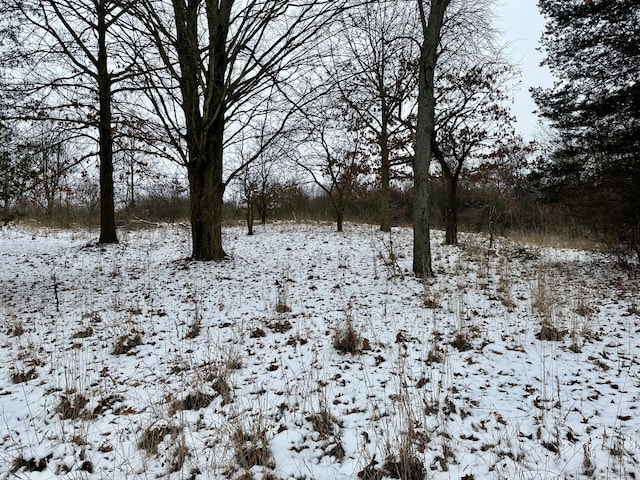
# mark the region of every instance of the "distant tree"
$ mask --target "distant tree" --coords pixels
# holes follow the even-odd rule
[[[443,216],[445,224],[445,244],[457,244],[458,216],[458,198],[457,191],[460,178],[466,169],[476,168],[485,161],[498,161],[507,154],[507,147],[515,135],[512,124],[513,120],[507,101],[513,75],[513,70],[510,64],[498,54],[485,54],[483,58],[455,58],[442,68],[438,75],[436,83],[436,133],[433,146],[433,155],[446,182],[447,192],[443,209]]]
[[[342,34],[335,37],[326,68],[328,75],[345,102],[354,112],[356,128],[364,128],[371,143],[371,159],[376,171],[380,188],[380,230],[390,232],[391,222],[390,197],[390,184],[395,168],[408,164],[413,149],[410,123],[414,123],[415,115],[419,44],[419,26],[416,4],[412,2],[364,2],[360,7],[344,14]]]
[[[488,161],[480,164],[467,173],[466,181],[474,192],[474,202],[484,213],[482,220],[477,226],[487,230],[489,234],[489,248],[493,248],[495,236],[507,228],[518,228],[523,229],[540,227],[535,222],[535,211],[534,199],[528,176],[534,163],[538,147],[535,142],[526,142],[518,135],[508,136],[499,143],[499,148]]]
[[[278,197],[283,187],[278,178],[285,175],[276,173],[277,160],[285,157],[284,152],[278,152],[277,148],[272,148],[267,150],[255,161],[249,164],[239,176],[239,180],[242,186],[242,198],[247,207],[248,223],[250,214],[251,222],[249,225],[250,235],[252,234],[252,222],[256,216],[262,225],[266,225],[267,215],[275,207],[278,201]]]
[[[541,184],[549,196],[569,205],[573,214],[582,222],[615,235],[622,241],[634,243],[640,260],[640,197],[637,193],[640,182],[640,25],[637,0],[586,1],[540,0],[539,7],[547,21],[541,44],[546,55],[545,63],[558,79],[553,88],[534,89],[533,94],[542,114],[560,134],[550,159],[540,170]]]
[[[432,275],[431,260],[429,213],[429,170],[433,155],[432,149],[435,138],[435,105],[436,101],[435,90],[435,72],[438,59],[438,48],[445,19],[445,13],[451,0],[431,0],[428,12],[424,1],[418,0],[419,15],[423,36],[420,55],[418,85],[418,110],[415,136],[415,152],[413,161],[414,183],[413,226],[413,271],[416,276],[427,277]]]
[[[258,189],[258,179],[251,168],[248,166],[238,178],[240,200],[245,208],[245,215],[247,226],[247,235],[254,235],[255,200]]]
[[[32,130],[39,131],[39,135],[31,135],[27,144],[22,146],[25,152],[30,158],[33,170],[33,178],[30,195],[33,201],[42,208],[48,217],[53,216],[56,205],[61,203],[63,193],[69,188],[67,181],[79,164],[83,162],[84,157],[76,150],[72,140],[66,137],[64,131],[56,132],[51,126],[40,121]]]
[[[25,149],[20,146],[19,133],[5,124],[0,123],[0,211],[5,220],[14,216],[18,208],[19,201],[22,200],[28,191],[35,175],[34,167],[31,160],[31,156],[25,153]]]
[[[11,210],[15,207],[15,202],[25,187],[23,180],[28,169],[18,164],[16,157],[16,148],[18,141],[17,125],[9,119],[14,115],[9,105],[14,102],[8,90],[8,85],[11,74],[9,70],[15,65],[20,43],[17,36],[21,26],[15,19],[15,11],[7,2],[1,2],[0,7],[0,220],[5,220],[9,218]]]
[[[353,125],[353,111],[338,98],[325,97],[311,105],[305,117],[306,125],[303,129],[306,136],[295,156],[296,164],[309,174],[313,181],[328,197],[331,203],[338,232],[342,232],[346,209],[363,185],[363,179],[370,171],[369,159],[365,152],[366,147],[362,130],[349,128]]]

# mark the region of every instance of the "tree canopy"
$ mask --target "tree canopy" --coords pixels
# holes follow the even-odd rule
[[[547,53],[545,64],[551,68],[557,79],[553,87],[546,89],[534,89],[533,94],[542,114],[558,132],[559,138],[550,162],[542,170],[543,183],[549,193],[570,203],[580,217],[625,237],[637,232],[640,219],[640,202],[637,191],[640,180],[640,29],[639,5],[638,0],[592,1],[540,0],[539,7],[546,19],[546,27],[542,40],[543,50]]]

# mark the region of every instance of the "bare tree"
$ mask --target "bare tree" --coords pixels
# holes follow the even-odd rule
[[[18,204],[27,192],[31,184],[31,181],[35,173],[33,163],[30,156],[25,154],[24,148],[20,148],[20,143],[19,132],[14,128],[0,123],[0,220],[6,221],[16,215],[18,208]]]
[[[259,155],[258,150],[255,155],[240,162],[223,178],[230,161],[224,157],[225,147],[247,134],[247,125],[257,118],[263,119],[271,113],[262,110],[262,101],[269,96],[277,95],[291,101],[292,92],[285,92],[285,83],[302,76],[309,65],[308,53],[310,42],[331,33],[330,26],[336,15],[348,4],[348,0],[330,0],[299,2],[280,0],[257,0],[245,2],[226,0],[214,2],[199,0],[143,0],[143,15],[168,78],[159,78],[154,84],[166,91],[178,92],[180,111],[178,116],[173,107],[156,98],[159,109],[175,119],[174,125],[167,121],[165,125],[180,133],[175,137],[177,142],[182,138],[186,147],[185,161],[190,187],[191,212],[192,257],[197,260],[220,260],[224,258],[221,232],[223,194],[228,183]],[[285,127],[289,113],[271,122],[269,135],[262,138],[262,146],[267,147]]]
[[[113,99],[116,92],[115,85],[128,79],[135,75],[135,62],[124,64],[122,50],[134,51],[136,47],[123,38],[125,32],[120,27],[120,21],[128,12],[131,2],[118,0],[26,0],[13,2],[14,9],[19,12],[31,29],[24,38],[28,43],[26,50],[29,56],[25,61],[23,83],[18,87],[27,93],[34,103],[28,103],[31,118],[53,120],[65,125],[74,130],[82,130],[90,141],[96,142],[100,169],[100,232],[99,243],[117,243],[115,212],[113,170]]]
[[[435,138],[435,105],[436,101],[434,80],[440,39],[446,11],[451,0],[432,0],[427,14],[423,0],[418,0],[419,13],[423,35],[423,42],[421,48],[418,83],[418,113],[417,117],[415,151],[413,164],[414,178],[413,227],[414,235],[413,258],[413,271],[415,275],[423,277],[432,276],[431,259],[429,215],[429,170],[432,158],[432,149]]]
[[[436,134],[433,147],[433,153],[447,186],[447,194],[443,210],[446,231],[445,236],[445,244],[457,244],[457,192],[459,180],[466,168],[476,168],[486,160],[494,161],[506,154],[506,147],[515,134],[512,124],[514,119],[510,113],[507,101],[509,88],[514,77],[512,66],[498,52],[480,59],[452,58],[450,62],[438,76],[436,84],[437,107],[436,112]],[[473,160],[473,165],[468,164]]]
[[[326,69],[332,81],[346,103],[354,112],[360,127],[366,130],[373,146],[372,156],[377,170],[380,187],[380,230],[389,232],[391,225],[390,196],[390,183],[394,168],[407,164],[412,153],[411,125],[415,122],[416,93],[419,50],[419,23],[414,2],[370,2],[344,15],[344,30],[341,38],[334,40],[335,45],[332,49],[331,62]]]
[[[39,121],[32,130],[39,131],[37,135],[32,134],[24,146],[25,152],[31,159],[33,171],[33,177],[31,189],[31,198],[38,205],[43,208],[48,218],[53,216],[55,207],[61,203],[62,196],[69,187],[69,178],[83,161],[84,157],[78,149],[78,145],[74,143],[74,138],[68,138],[64,129],[56,130],[52,124]]]
[[[362,185],[363,176],[370,172],[369,158],[364,151],[363,131],[359,129],[351,129],[353,111],[346,105],[326,95],[306,112],[305,121],[306,138],[300,142],[301,146],[297,153],[296,162],[312,179],[315,184],[327,195],[331,203],[336,222],[337,231],[342,233],[346,209]]]

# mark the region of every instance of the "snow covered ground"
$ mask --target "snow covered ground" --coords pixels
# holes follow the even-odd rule
[[[375,227],[347,224],[345,234],[334,234],[332,225],[279,223],[260,227],[252,238],[240,227],[226,228],[223,237],[230,259],[220,264],[189,262],[189,229],[182,224],[122,233],[119,246],[94,246],[95,232],[4,227],[0,232],[0,478],[187,479],[467,479],[640,478],[640,280],[636,273],[621,271],[603,254],[517,245],[503,238],[490,251],[486,237],[462,234],[461,247],[445,247],[438,231],[433,236],[435,278],[425,283],[411,275],[411,230],[402,228],[383,235]]]

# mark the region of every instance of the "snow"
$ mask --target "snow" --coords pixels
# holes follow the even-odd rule
[[[226,227],[223,241],[230,259],[219,264],[190,262],[189,228],[179,224],[122,233],[120,245],[95,246],[95,232],[12,226],[0,229],[0,478],[174,479],[255,478],[300,479],[404,478],[467,479],[637,478],[640,474],[639,389],[640,279],[600,253],[519,245],[502,237],[492,250],[482,235],[462,234],[460,247],[443,246],[440,231],[433,235],[435,279],[424,282],[411,275],[411,229],[395,228],[390,236],[365,225],[347,224],[345,233],[337,234],[329,224],[272,223],[247,236],[243,227]],[[343,353],[334,348],[335,333],[351,324],[360,338],[356,353]]]

